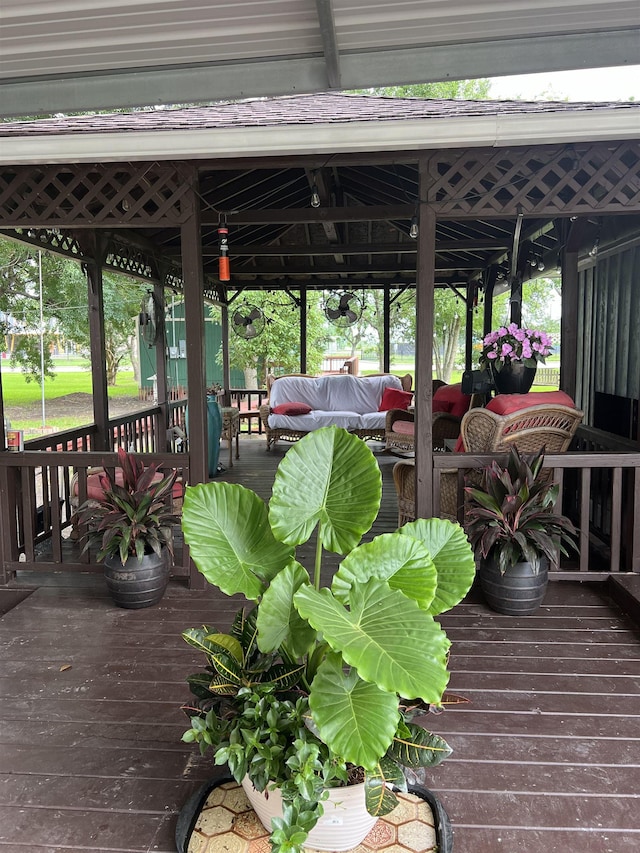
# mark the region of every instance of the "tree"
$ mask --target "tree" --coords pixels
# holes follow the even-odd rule
[[[254,371],[254,381],[264,385],[267,373],[276,368],[286,373],[300,371],[300,312],[298,307],[286,292],[269,292],[255,291],[234,302],[230,310],[231,318],[236,311],[243,312],[249,305],[261,309],[265,318],[264,330],[256,337],[246,340],[231,331],[229,338],[230,366],[246,371]],[[326,339],[324,316],[320,307],[320,299],[318,293],[310,292],[307,297],[307,370],[313,374],[320,370]],[[218,357],[221,362],[221,352]]]
[[[48,252],[41,252],[43,314],[45,319],[44,328],[40,328],[40,262],[37,250],[0,238],[0,331],[5,337],[13,365],[20,367],[27,379],[41,380],[40,334],[44,342],[44,376],[53,376],[52,345],[61,339],[73,343],[86,355],[90,355],[87,284],[86,278],[77,262]],[[115,386],[118,368],[127,354],[131,354],[136,331],[135,321],[143,294],[148,287],[117,273],[104,273],[105,346],[108,383]]]
[[[374,87],[367,89],[356,90],[357,93],[404,98],[445,99],[482,100],[489,99],[490,79],[475,79],[473,80],[449,81],[381,87]]]

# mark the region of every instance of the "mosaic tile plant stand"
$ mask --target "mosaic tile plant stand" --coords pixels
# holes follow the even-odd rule
[[[179,853],[270,853],[271,849],[267,833],[249,803],[241,787],[227,777],[207,784],[194,794],[181,811],[176,831],[176,842]],[[400,805],[390,814],[379,820],[361,844],[354,848],[352,853],[442,853],[453,853],[452,829],[445,811],[431,792],[420,786],[412,786],[409,794],[399,794]],[[309,847],[306,853],[317,853]]]

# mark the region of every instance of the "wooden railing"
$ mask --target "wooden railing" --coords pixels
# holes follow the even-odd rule
[[[558,510],[569,516],[579,530],[579,554],[572,560],[554,568],[552,574],[555,579],[603,580],[611,574],[623,571],[640,572],[640,456],[640,451],[636,446],[633,452],[574,452],[545,456],[545,467],[552,469],[554,480],[559,483],[561,497],[558,503]],[[457,506],[464,507],[464,474],[469,469],[481,469],[495,459],[506,461],[505,455],[439,453],[434,455],[434,514],[438,515],[440,508],[440,474],[444,471],[458,471],[458,493]]]
[[[23,569],[38,571],[100,571],[92,551],[82,553],[77,541],[82,532],[74,527],[73,512],[87,498],[87,477],[93,467],[112,469],[118,460],[115,453],[89,451],[81,453],[54,449],[0,454],[0,504],[4,510],[0,516],[0,583],[6,583],[14,572]],[[155,462],[163,472],[176,469],[183,485],[189,482],[188,456],[184,454],[154,454],[143,458],[150,463]],[[182,554],[173,571],[174,576],[184,576],[188,574],[187,554]],[[5,511],[13,506],[14,512]]]
[[[259,408],[262,403],[268,396],[268,392],[264,389],[229,389],[230,401],[230,405],[236,407],[240,410],[240,434],[263,434],[263,426],[258,413]]]

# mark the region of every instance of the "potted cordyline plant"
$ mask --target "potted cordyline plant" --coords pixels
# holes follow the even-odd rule
[[[173,471],[164,478],[154,463],[145,468],[143,461],[119,447],[118,460],[113,475],[106,470],[94,475],[99,483],[98,493],[86,500],[77,512],[76,522],[86,526],[84,551],[93,545],[98,545],[98,559],[103,560],[106,584],[115,604],[124,608],[137,609],[153,605],[160,601],[168,583],[173,552],[172,527],[179,523],[179,518],[172,511],[170,502],[177,472]]]
[[[520,454],[516,447],[512,446],[506,466],[494,461],[483,471],[481,487],[466,486],[465,530],[479,562],[479,581],[487,602],[495,611],[510,615],[525,615],[533,613],[543,601],[547,585],[549,563],[556,559],[558,552],[568,555],[565,543],[576,550],[576,528],[567,517],[554,513],[559,491],[559,485],[552,482],[548,472],[542,472],[544,456],[542,451],[529,458]]]
[[[479,359],[481,367],[487,368],[499,393],[527,393],[533,383],[538,362],[545,363],[545,358],[553,352],[553,343],[551,337],[543,331],[520,327],[514,322],[491,332],[484,337],[482,351]]]
[[[216,765],[225,764],[250,797],[258,792],[256,811],[270,831],[273,853],[300,853],[305,842],[314,849],[345,850],[357,845],[380,815],[388,813],[398,803],[392,787],[406,790],[404,768],[434,766],[451,753],[446,741],[411,721],[440,705],[448,681],[447,662],[450,642],[434,617],[458,603],[470,588],[475,572],[472,551],[461,527],[441,519],[421,519],[361,545],[360,541],[377,516],[381,497],[381,473],[374,456],[364,442],[340,428],[328,427],[310,433],[290,448],[278,467],[269,507],[253,492],[239,485],[215,482],[187,488],[181,525],[193,560],[206,579],[228,595],[242,594],[256,606],[238,614],[228,635],[208,626],[184,631],[186,641],[206,655],[208,667],[188,679],[195,700],[186,709],[192,722],[183,739],[213,748]],[[362,814],[373,816],[357,838],[341,810],[336,840],[323,841],[322,810],[343,807],[353,782],[357,782]],[[320,586],[321,561],[324,549],[345,556],[328,586]],[[295,548],[311,539],[315,531],[315,562],[310,575],[296,558]],[[269,821],[265,808],[281,795],[283,813]]]

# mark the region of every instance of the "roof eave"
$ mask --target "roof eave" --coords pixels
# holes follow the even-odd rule
[[[202,159],[308,155],[328,153],[353,153],[377,151],[411,151],[441,148],[500,147],[522,145],[633,139],[640,137],[639,111],[613,108],[596,111],[582,110],[530,114],[520,113],[394,121],[360,121],[298,125],[210,128],[107,133],[86,133],[33,135],[0,137],[0,165],[29,165],[63,163]]]

